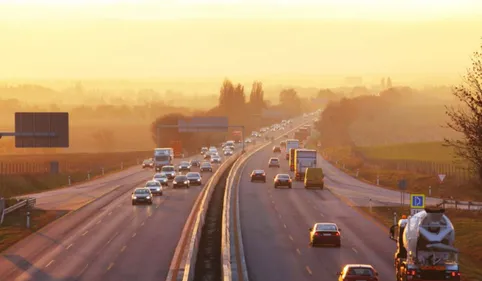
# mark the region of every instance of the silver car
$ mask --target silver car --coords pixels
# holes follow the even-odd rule
[[[215,156],[211,157],[211,163],[221,163],[221,158],[218,156]]]
[[[158,195],[162,196],[163,194],[163,190],[162,186],[160,182],[156,180],[152,180],[147,182],[146,183],[145,187],[149,189],[153,195]]]
[[[184,161],[183,161],[179,164],[178,169],[180,171],[189,171],[191,170],[191,166],[190,162]]]
[[[167,174],[161,173],[156,173],[153,178],[153,180],[157,181],[163,186],[168,186],[168,179],[166,175]]]
[[[174,179],[174,178],[176,175],[175,167],[170,165],[171,166],[163,166],[160,171],[166,175],[168,179]]]

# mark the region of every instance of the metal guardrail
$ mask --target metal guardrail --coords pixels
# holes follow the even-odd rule
[[[437,204],[437,207],[448,208],[458,209],[461,210],[478,211],[482,211],[482,202],[463,201],[451,200],[443,199],[441,203]]]
[[[244,249],[241,230],[239,208],[239,181],[246,162],[252,155],[273,143],[270,142],[249,153],[242,156],[236,161],[228,176],[226,184],[226,189],[224,199],[223,211],[221,252],[223,281],[249,281],[246,263],[244,253]],[[274,140],[282,139],[284,135],[292,132],[307,123],[302,124],[275,138]]]
[[[0,220],[0,226],[3,222],[5,214],[6,215],[24,207],[27,207],[32,208],[35,206],[36,202],[36,198],[29,198],[22,200],[16,204],[7,208],[2,208]],[[3,206],[4,202],[3,201],[2,206],[3,207]]]
[[[227,167],[234,163],[243,154],[242,150],[234,154],[221,164],[208,183],[196,200],[182,232],[181,237],[176,248],[166,280],[167,281],[189,281],[193,280],[199,242],[201,238],[202,230],[206,213],[208,209],[208,205],[214,191],[214,189]]]

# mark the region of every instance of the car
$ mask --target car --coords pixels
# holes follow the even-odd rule
[[[179,172],[180,171],[189,171],[191,170],[191,166],[190,162],[186,161],[181,161],[178,167]]]
[[[204,155],[208,150],[208,148],[206,147],[202,147],[201,150],[201,155]]]
[[[274,154],[275,153],[281,153],[281,147],[279,146],[274,146],[272,150]]]
[[[277,174],[274,178],[274,188],[277,188],[281,186],[287,186],[288,188],[292,188],[292,180],[289,174]]]
[[[200,168],[200,172],[213,172],[212,166],[211,163],[207,162],[203,162],[202,164],[201,162]]]
[[[145,185],[145,188],[148,188],[151,192],[153,196],[156,195],[162,196],[163,194],[163,190],[162,186],[160,182],[156,180],[149,180],[151,181],[147,181]]]
[[[210,163],[217,163],[217,164],[221,163],[221,158],[218,156],[212,156],[210,161],[212,162]]]
[[[337,247],[341,247],[341,235],[340,231],[341,231],[335,223],[315,223],[313,227],[309,229],[310,231],[310,245],[313,247],[320,245],[334,245]]]
[[[253,170],[250,176],[251,180],[251,182],[260,181],[266,182],[266,174],[264,170]]]
[[[280,167],[280,163],[279,158],[275,157],[273,157],[269,159],[268,166],[271,167],[278,167],[278,168]]]
[[[171,165],[167,166],[163,166],[161,169],[161,173],[164,173],[167,177],[169,180],[174,178],[176,175],[175,167]]]
[[[342,271],[337,273],[338,277],[338,281],[374,281],[378,281],[378,273],[372,265],[366,264],[348,264],[343,267]]]
[[[252,143],[252,140],[249,138],[248,137],[245,141],[245,143]]]
[[[168,179],[165,173],[156,173],[153,178],[153,180],[157,181],[163,186],[168,186]]]
[[[148,159],[149,160],[144,160],[142,164],[142,167],[143,169],[148,168],[153,168],[154,166],[154,162],[152,160]]]
[[[184,175],[178,175],[174,178],[173,183],[173,188],[184,187],[189,188],[189,182],[188,178]]]
[[[186,174],[187,179],[188,179],[190,184],[195,185],[202,185],[202,177],[200,173],[198,172],[190,172]]]
[[[229,149],[230,150],[225,150],[224,153],[225,156],[229,156],[233,155],[233,151]]]
[[[139,203],[146,203],[150,205],[152,205],[152,194],[149,188],[136,188],[132,193],[131,199],[132,201],[132,205],[136,205]]]
[[[200,165],[200,161],[196,159],[192,159],[190,163],[191,167],[199,167]]]

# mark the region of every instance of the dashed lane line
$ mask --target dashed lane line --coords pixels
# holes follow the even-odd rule
[[[352,248],[353,251],[358,254],[358,251],[354,248]]]
[[[305,268],[307,272],[311,275],[313,274],[309,266],[306,266]]]
[[[107,269],[108,272],[114,265],[114,263],[110,263]]]
[[[299,254],[297,255],[301,255],[301,252],[297,247],[296,252]]]
[[[73,246],[73,244],[71,244],[67,246],[66,249],[67,250]]]
[[[135,232],[132,236],[133,239],[136,235],[136,234]]]
[[[54,261],[55,260],[51,260],[45,267],[46,268],[50,266]]]
[[[120,252],[124,252],[126,248],[125,244],[121,249]]]
[[[89,231],[85,231],[82,235],[83,236],[85,236],[88,232]]]
[[[290,235],[289,234],[289,239],[292,241],[294,241],[293,237]]]

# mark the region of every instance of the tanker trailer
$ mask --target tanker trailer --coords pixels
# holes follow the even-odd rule
[[[458,249],[454,248],[455,236],[455,229],[449,218],[445,214],[444,209],[432,209],[426,208],[426,209],[406,219],[402,219],[390,229],[391,239],[397,241],[397,251],[395,255],[396,281],[420,281],[424,280],[439,281],[445,280],[460,281],[460,275],[458,261]]]

